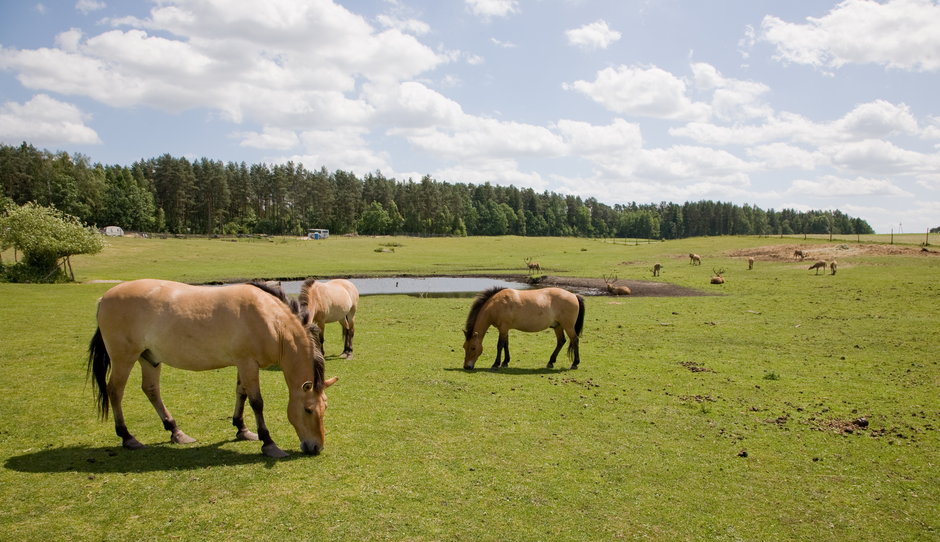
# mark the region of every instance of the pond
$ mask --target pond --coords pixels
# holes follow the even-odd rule
[[[348,278],[359,290],[360,295],[388,295],[401,294],[422,297],[471,297],[483,290],[493,287],[502,287],[520,289],[529,289],[529,285],[523,282],[513,281],[484,277],[385,277],[381,278]],[[299,294],[303,281],[282,281],[281,286],[284,291],[289,294]]]

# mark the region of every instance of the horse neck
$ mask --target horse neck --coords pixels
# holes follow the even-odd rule
[[[493,324],[493,320],[489,304],[488,303],[482,307],[478,313],[472,329],[474,336],[479,336],[481,342],[489,327]]]

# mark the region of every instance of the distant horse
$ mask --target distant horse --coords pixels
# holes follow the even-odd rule
[[[291,302],[280,289],[257,283],[219,287],[195,286],[162,280],[144,279],[120,284],[107,291],[98,302],[97,315],[98,327],[89,345],[88,372],[91,376],[100,418],[107,419],[110,404],[114,414],[115,429],[125,448],[136,449],[144,446],[127,430],[122,405],[125,386],[134,364],[140,359],[143,389],[175,443],[190,443],[196,441],[181,430],[162,401],[159,382],[161,365],[199,371],[237,366],[236,402],[232,420],[238,440],[262,440],[262,453],[272,458],[288,455],[274,443],[265,424],[258,369],[279,363],[288,388],[288,420],[295,427],[303,453],[318,454],[324,445],[324,415],[327,405],[326,390],[337,378],[324,379],[325,367],[321,350],[314,334],[317,330],[305,324],[306,316],[297,302]],[[258,433],[254,434],[245,427],[243,416],[246,398],[250,403],[257,422]]]
[[[353,339],[355,332],[355,317],[359,296],[358,290],[350,281],[343,279],[335,279],[327,281],[317,281],[313,278],[309,278],[302,284],[299,300],[302,306],[306,306],[312,320],[319,328],[319,337],[322,348],[326,323],[339,322],[343,329],[344,349],[340,357],[348,359],[353,359]]]
[[[559,352],[566,341],[565,333],[570,341],[568,352],[569,358],[573,358],[572,369],[576,369],[580,363],[579,348],[579,338],[583,329],[585,309],[583,297],[559,288],[548,288],[532,290],[518,290],[494,287],[477,295],[471,307],[465,326],[465,354],[464,369],[472,370],[483,349],[482,342],[489,326],[496,327],[499,333],[496,360],[491,370],[508,366],[510,359],[508,336],[510,328],[526,332],[536,332],[551,327],[556,333],[556,346],[547,365],[548,369],[553,367]],[[505,359],[501,361],[502,351],[505,351]]]
[[[655,263],[652,269],[652,273],[654,277],[659,276],[660,276],[660,272],[663,266],[659,263]]]
[[[807,254],[802,250],[798,249],[796,250],[795,250],[793,254],[794,258],[796,258],[800,261],[803,261]]]
[[[701,257],[697,254],[691,253],[689,254],[690,260],[690,264],[693,265],[701,265]]]

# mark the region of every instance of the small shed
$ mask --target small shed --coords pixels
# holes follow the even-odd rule
[[[107,226],[101,229],[101,233],[107,236],[118,237],[124,236],[124,231],[121,227],[117,226]]]
[[[327,239],[329,236],[329,229],[308,229],[308,238],[318,240],[323,239]]]

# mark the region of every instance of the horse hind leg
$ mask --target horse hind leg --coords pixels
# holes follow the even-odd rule
[[[177,423],[163,402],[160,392],[160,372],[161,365],[157,364],[152,364],[147,360],[146,351],[143,357],[147,361],[141,363],[142,379],[141,388],[150,401],[161,420],[165,429],[171,433],[171,442],[178,444],[189,444],[197,441],[186,434],[178,427]]]
[[[133,450],[145,447],[136,438],[131,435],[126,427],[122,404],[123,396],[128,378],[134,361],[116,361],[112,356],[111,373],[106,388],[107,397],[113,414],[116,434],[122,439],[122,447]]]
[[[547,368],[553,368],[556,361],[558,353],[559,353],[566,341],[563,329],[559,326],[554,328],[556,336],[556,346],[553,352],[547,365]]]
[[[232,418],[232,424],[237,428],[236,440],[255,441],[259,440],[258,434],[250,431],[246,426],[244,420],[244,407],[248,396],[239,376],[236,386],[236,400]]]
[[[354,320],[348,317],[341,322],[343,325],[344,349],[340,357],[347,359],[353,359],[353,339],[355,332]]]

